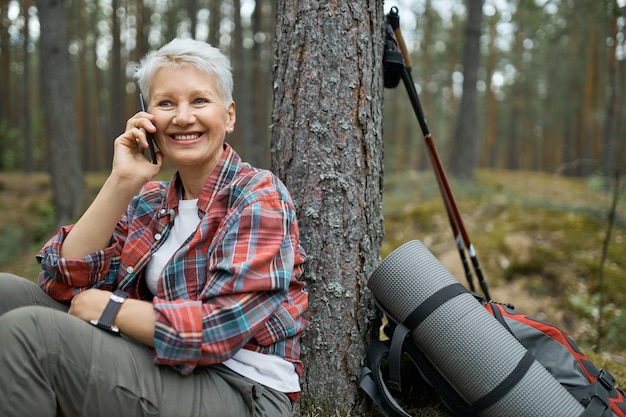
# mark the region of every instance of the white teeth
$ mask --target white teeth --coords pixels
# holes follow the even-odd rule
[[[188,140],[192,140],[197,138],[199,136],[196,134],[192,134],[194,135],[188,134],[190,135],[174,135],[174,139],[177,140],[183,141]]]

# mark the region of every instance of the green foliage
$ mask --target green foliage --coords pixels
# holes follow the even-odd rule
[[[5,171],[14,170],[20,168],[22,164],[24,143],[22,136],[19,130],[8,126],[5,120],[0,120],[0,171]]]
[[[618,310],[615,315],[609,318],[606,327],[608,330],[606,337],[607,341],[612,345],[617,346],[626,346],[626,311],[622,310]],[[626,380],[626,375],[623,376],[622,381]]]
[[[22,251],[22,244],[24,231],[23,228],[18,225],[7,225],[4,227],[0,228],[0,265],[4,265],[10,262],[15,257],[20,255]]]
[[[32,209],[36,220],[32,226],[32,242],[35,243],[46,241],[54,231],[55,223],[55,212],[54,205],[50,202],[46,201],[42,201],[36,203]]]

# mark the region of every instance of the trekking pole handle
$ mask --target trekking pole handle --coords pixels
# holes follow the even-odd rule
[[[392,28],[405,62],[405,66],[408,68],[411,68],[411,64],[410,55],[404,39],[400,28],[399,19],[398,8],[395,6],[393,6],[390,11],[388,15],[388,22]]]

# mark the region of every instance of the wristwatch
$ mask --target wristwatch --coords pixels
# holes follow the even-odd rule
[[[120,335],[120,331],[118,327],[113,324],[118,313],[122,305],[128,296],[128,294],[120,290],[116,290],[111,296],[110,299],[101,316],[98,320],[91,320],[90,323],[99,328],[110,332],[117,335]]]

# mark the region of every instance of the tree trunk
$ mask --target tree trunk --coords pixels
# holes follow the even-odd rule
[[[48,167],[51,181],[57,226],[67,223],[77,215],[83,187],[83,173],[78,152],[78,141],[74,109],[73,80],[72,67],[67,49],[68,41],[67,37],[66,12],[63,0],[37,0],[41,30],[40,49],[42,96],[47,138]]]
[[[233,77],[236,81],[233,94],[236,103],[237,119],[236,129],[230,136],[228,140],[234,147],[245,161],[249,162],[256,166],[254,159],[250,151],[250,144],[255,133],[254,127],[252,123],[250,100],[251,90],[248,80],[249,67],[245,65],[243,42],[243,30],[240,10],[241,4],[240,0],[234,0],[233,9],[233,19],[234,27],[231,33],[230,56],[233,69]]]
[[[22,90],[23,94],[21,114],[22,119],[22,130],[24,141],[24,172],[29,174],[34,172],[34,144],[32,139],[31,118],[31,109],[32,103],[30,98],[31,74],[31,69],[30,50],[29,45],[31,41],[30,31],[28,29],[30,26],[30,0],[24,0],[24,23],[23,36],[24,40],[23,61],[24,70]]]
[[[275,49],[273,124],[271,152],[272,168],[286,184],[291,192],[298,210],[302,243],[308,254],[306,273],[309,291],[311,327],[303,338],[303,357],[306,367],[303,383],[303,406],[313,403],[343,410],[352,408],[360,399],[358,384],[372,320],[371,296],[366,287],[366,281],[378,263],[383,232],[381,207],[382,193],[382,86],[383,22],[382,2],[374,0],[328,3],[305,0],[279,0],[277,4],[277,21]]]
[[[597,105],[596,100],[597,95],[596,91],[601,88],[598,84],[598,55],[596,39],[597,38],[595,22],[593,20],[589,22],[587,38],[586,53],[583,103],[582,120],[582,135],[578,137],[579,143],[577,147],[580,151],[580,158],[584,161],[591,161],[595,158],[593,151],[597,128],[597,117],[593,116]],[[583,177],[590,175],[597,167],[588,162],[581,165],[580,174]]]
[[[216,0],[210,0],[209,8],[210,12],[209,19],[209,32],[207,42],[213,46],[219,48],[220,46],[219,40],[220,36],[221,2],[222,1]]]
[[[124,117],[126,113],[122,103],[122,97],[121,92],[124,88],[122,74],[121,39],[121,34],[120,19],[117,13],[120,0],[112,0],[113,13],[111,17],[112,21],[111,36],[112,34],[112,47],[110,53],[110,69],[111,83],[109,87],[110,94],[109,95],[110,99],[109,103],[110,113],[109,137],[107,149],[107,156],[108,166],[110,166],[113,159],[113,141],[123,130],[125,126],[125,121]]]
[[[460,106],[457,117],[456,129],[452,139],[449,161],[450,161],[449,171],[451,175],[462,178],[472,178],[474,169],[477,163],[478,133],[477,86],[480,57],[480,42],[483,0],[467,0],[467,18],[465,44],[463,56],[463,91]]]
[[[496,27],[497,23],[496,14],[489,19],[489,52],[487,62],[487,78],[486,82],[487,88],[486,94],[487,98],[485,140],[485,151],[483,154],[484,159],[483,164],[491,168],[496,168],[496,146],[498,133],[497,114],[497,104],[496,95],[494,90],[495,86],[492,83],[492,77],[497,69],[497,54],[496,41],[497,31]]]
[[[605,179],[605,189],[609,191],[614,169],[619,167],[615,156],[618,150],[617,141],[621,96],[616,49],[618,42],[618,14],[619,6],[617,0],[607,0],[608,11],[610,10],[609,16],[610,38],[613,42],[609,46],[607,77],[608,100],[606,104],[601,161],[601,165],[602,173]]]
[[[137,48],[138,54],[141,58],[149,51],[149,36],[151,28],[151,24],[150,17],[152,12],[151,8],[144,4],[144,0],[136,0],[137,20]]]
[[[256,165],[262,167],[270,167],[270,161],[269,147],[270,141],[268,128],[270,123],[272,99],[271,93],[272,79],[272,39],[275,26],[275,16],[276,4],[275,0],[256,0],[252,26],[255,40],[252,51],[252,64],[254,77],[252,81],[252,104],[255,130],[257,134],[252,146],[253,154],[257,156]]]
[[[12,78],[10,73],[11,55],[11,50],[9,47],[9,39],[8,14],[9,0],[0,0],[0,85],[0,126],[4,121],[8,126],[10,119],[10,108],[9,97],[11,97],[11,80]]]
[[[198,0],[187,0],[187,12],[190,22],[190,32],[192,38],[196,39],[197,33],[197,27],[198,21],[197,16],[199,7]]]

